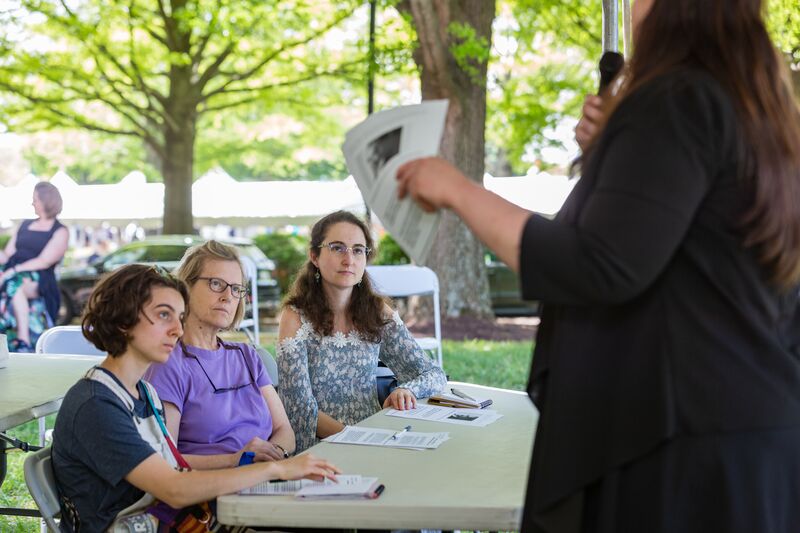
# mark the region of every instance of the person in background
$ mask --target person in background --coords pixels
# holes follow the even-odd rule
[[[379,359],[397,374],[399,385],[386,399],[383,406],[401,409],[415,408],[416,400],[442,391],[446,384],[445,373],[424,354],[398,315],[383,298],[374,292],[365,269],[374,245],[366,224],[348,211],[337,211],[322,218],[312,227],[308,261],[299,273],[285,302],[279,325],[278,364],[281,385],[279,391],[296,434],[298,450],[304,450],[324,438],[379,411],[375,374]]]
[[[212,240],[187,250],[176,272],[177,277],[188,285],[191,297],[183,335],[167,362],[153,365],[147,376],[165,403],[168,430],[176,437],[178,448],[194,469],[211,469],[238,465],[245,452],[253,452],[255,461],[281,460],[295,451],[295,437],[280,399],[258,354],[250,344],[224,341],[218,337],[221,332],[236,328],[243,317],[247,292],[243,267],[237,248]]]
[[[55,276],[55,267],[62,260],[67,249],[69,237],[67,228],[56,219],[62,208],[62,198],[57,188],[48,182],[38,182],[34,188],[32,205],[37,218],[24,221],[0,254],[0,264],[4,264],[0,284],[0,331],[5,330],[8,337],[10,351],[32,352],[39,335],[56,321],[60,302],[60,295]]]
[[[619,93],[605,101],[600,115],[592,98],[577,133],[585,149],[582,176],[555,221],[532,214],[483,189],[437,157],[409,162],[398,170],[399,196],[409,195],[427,209],[451,208],[502,260],[519,272],[524,296],[545,302],[527,391],[540,411],[521,530],[528,532],[773,533],[796,531],[800,520],[800,261],[800,116],[784,63],[770,41],[763,19],[765,8],[761,0],[636,0],[633,5],[634,51]]]
[[[260,463],[243,467],[205,471],[176,469],[185,464],[164,427],[164,411],[156,390],[142,378],[151,364],[166,362],[182,333],[188,291],[183,282],[154,267],[143,265],[127,265],[104,277],[93,292],[82,320],[83,333],[97,348],[109,354],[100,365],[90,370],[66,395],[55,423],[52,453],[53,472],[61,501],[63,531],[107,531],[120,513],[127,517],[153,511],[154,498],[177,510],[272,479],[335,478],[338,469],[326,461],[307,455],[279,462]]]

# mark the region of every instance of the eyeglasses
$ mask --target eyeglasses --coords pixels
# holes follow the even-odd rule
[[[332,252],[343,257],[348,251],[352,251],[354,257],[366,257],[371,253],[371,249],[363,245],[355,245],[351,247],[346,246],[344,243],[338,242],[332,242],[319,245],[318,248],[327,247]]]
[[[181,348],[185,355],[194,359],[198,364],[211,385],[214,394],[222,394],[227,392],[236,391],[249,386],[255,386],[256,382],[252,372],[242,349],[238,346],[225,344],[218,340],[220,345],[226,348],[236,348],[242,356],[246,368],[250,377],[250,382],[241,385],[228,387],[218,388],[214,383],[204,368],[198,357],[190,352],[182,341],[180,341]]]
[[[232,296],[238,299],[245,297],[248,293],[248,289],[246,286],[239,284],[231,284],[219,278],[211,277],[198,277],[199,280],[206,280],[210,289],[214,292],[219,293],[223,293],[230,287]]]

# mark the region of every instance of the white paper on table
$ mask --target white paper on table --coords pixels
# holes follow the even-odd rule
[[[366,498],[377,497],[373,495],[378,485],[378,477],[371,477],[351,476],[346,479],[341,479],[345,476],[337,476],[338,483],[325,479],[324,482],[314,482],[305,486],[296,493],[294,497],[303,499],[310,498],[316,499],[341,498]]]
[[[417,404],[417,408],[402,411],[394,409],[389,409],[384,413],[388,416],[410,419],[418,419],[449,423],[453,424],[477,427],[484,427],[503,417],[503,415],[494,410],[480,409],[475,409],[453,408],[421,404]]]
[[[326,479],[323,481],[317,481],[306,479],[282,481],[284,480],[265,481],[239,492],[242,495],[293,495],[302,489],[319,485],[332,484],[345,487],[349,486],[358,485],[364,478],[360,475],[337,475],[338,484]],[[368,479],[378,479],[376,478],[365,478]]]
[[[379,446],[418,449],[436,449],[444,442],[449,439],[449,434],[445,432],[437,433],[426,433],[407,431],[389,430],[381,428],[371,428],[359,426],[346,426],[344,430],[322,440],[331,443]]]

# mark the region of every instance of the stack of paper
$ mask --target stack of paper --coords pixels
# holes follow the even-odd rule
[[[380,446],[402,448],[421,450],[438,448],[441,444],[450,438],[448,433],[424,433],[401,430],[402,431],[354,426],[346,426],[343,431],[324,439],[325,442],[345,444]]]
[[[304,479],[300,480],[263,482],[239,492],[243,495],[293,495],[297,498],[313,498],[317,499],[334,498],[376,498],[383,489],[378,483],[378,477],[363,477],[359,475],[338,475],[336,483],[326,478],[323,482]]]
[[[392,409],[388,410],[385,414],[389,416],[413,419],[420,419],[462,425],[481,427],[489,425],[504,416],[496,411],[484,409],[471,409],[443,407],[418,403],[416,408],[403,411]]]

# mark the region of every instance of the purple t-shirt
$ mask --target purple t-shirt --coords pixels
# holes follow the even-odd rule
[[[266,402],[261,393],[260,387],[272,384],[260,358],[253,348],[247,344],[225,342],[216,350],[205,350],[189,345],[183,350],[180,343],[175,347],[165,364],[152,364],[145,377],[155,388],[162,401],[173,403],[181,413],[177,447],[180,451],[187,454],[208,455],[237,452],[255,436],[267,440],[272,432],[272,418]],[[247,384],[241,388],[215,394],[210,380],[217,389],[234,388]],[[255,381],[253,385],[250,371]]]

